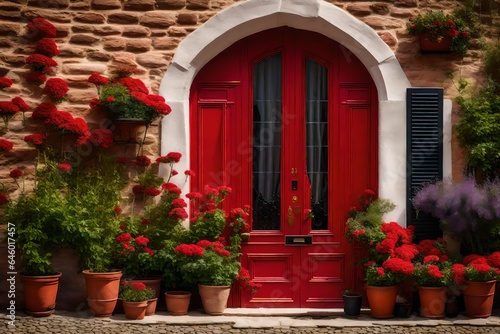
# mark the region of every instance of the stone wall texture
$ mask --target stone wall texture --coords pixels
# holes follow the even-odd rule
[[[65,79],[70,87],[67,101],[62,103],[59,107],[87,120],[91,129],[100,126],[88,105],[91,99],[98,95],[95,86],[87,82],[88,76],[95,71],[108,76],[115,67],[122,65],[137,67],[137,77],[143,80],[153,93],[157,93],[160,82],[172,59],[179,44],[191,33],[220,11],[240,1],[236,0],[2,0],[0,4],[0,77],[7,77],[15,81],[13,86],[0,92],[0,101],[19,95],[32,107],[39,104],[42,96],[41,88],[27,84],[24,79],[29,70],[25,58],[33,53],[34,43],[26,38],[28,20],[41,16],[57,27],[56,41],[61,53],[53,59],[59,63],[53,76]],[[481,48],[477,47],[470,50],[464,58],[453,54],[420,54],[417,39],[408,35],[405,28],[408,19],[427,9],[438,9],[450,11],[458,5],[457,1],[445,0],[426,0],[340,1],[324,0],[345,10],[374,29],[395,54],[413,87],[445,87],[445,97],[453,100],[458,94],[454,81],[450,80],[448,74],[453,72],[456,79],[465,78],[473,84],[484,84],[485,78],[482,68]],[[24,123],[20,112],[11,120],[8,131],[0,135],[14,143],[16,152],[0,156],[0,180],[13,190],[15,186],[9,178],[9,171],[14,168],[30,170],[34,156],[24,142],[23,137],[34,132],[38,126],[29,119]],[[160,127],[157,123],[149,132],[143,152],[153,158],[159,155]],[[464,165],[464,153],[453,139],[453,176],[459,179]],[[457,105],[453,102],[453,124],[458,120]],[[493,36],[484,35],[485,40]],[[6,258],[2,251],[2,262]]]

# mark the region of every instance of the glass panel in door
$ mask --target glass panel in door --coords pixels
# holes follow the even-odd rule
[[[282,148],[281,135],[282,86],[281,81],[282,75],[281,54],[277,54],[257,63],[254,67],[253,98],[253,223],[253,230],[280,230],[281,193],[280,189],[281,179],[281,152]]]
[[[328,229],[328,72],[327,68],[312,60],[306,58],[306,154],[307,174],[311,189],[310,207],[315,217],[311,221],[311,230],[324,230]]]

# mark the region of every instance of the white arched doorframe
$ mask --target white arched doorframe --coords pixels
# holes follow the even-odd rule
[[[320,33],[336,41],[344,47],[344,56],[348,58],[354,54],[367,68],[377,88],[379,105],[379,196],[393,201],[396,205],[396,209],[388,215],[387,219],[397,221],[403,226],[406,222],[406,89],[411,86],[393,52],[380,38],[374,30],[345,11],[322,0],[249,0],[230,7],[220,12],[192,33],[180,44],[160,86],[160,93],[167,101],[172,108],[173,112],[162,120],[162,132],[161,149],[162,155],[170,151],[180,151],[184,157],[177,168],[180,170],[189,169],[189,97],[191,85],[198,71],[214,57],[235,42],[252,34],[275,27],[286,26]],[[189,191],[189,181],[180,185],[184,192]]]

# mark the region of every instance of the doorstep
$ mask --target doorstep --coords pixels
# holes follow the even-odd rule
[[[369,316],[369,309],[363,309],[361,315],[357,317],[349,317],[345,316],[342,309],[290,309],[254,308],[227,308],[222,316],[210,316],[200,311],[192,311],[184,316],[172,316],[165,312],[159,312],[152,316],[148,316],[141,320],[127,320],[123,314],[117,314],[109,318],[109,322],[118,323],[151,324],[158,323],[176,325],[199,325],[222,324],[232,324],[233,328],[262,328],[285,327],[334,327],[338,328],[351,327],[396,326],[412,327],[417,326],[425,326],[429,327],[443,325],[452,326],[457,325],[490,326],[500,326],[500,310],[494,310],[493,315],[485,319],[472,319],[462,315],[452,318],[447,318],[435,320],[412,315],[408,318],[394,318],[383,320],[375,319]]]

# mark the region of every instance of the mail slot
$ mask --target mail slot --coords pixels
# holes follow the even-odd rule
[[[312,236],[304,235],[297,235],[295,236],[285,236],[285,245],[311,245],[312,243]]]

